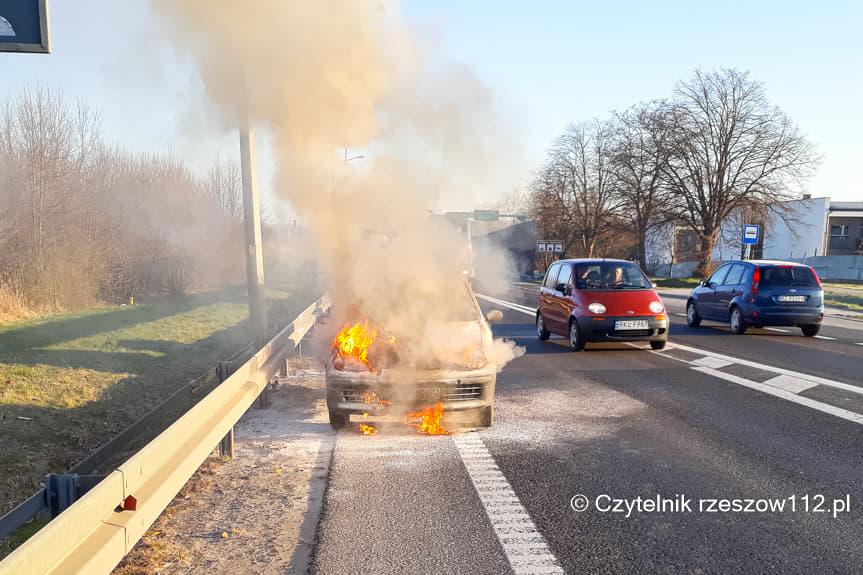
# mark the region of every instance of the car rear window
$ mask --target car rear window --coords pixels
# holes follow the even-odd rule
[[[798,267],[786,266],[784,267],[762,267],[760,271],[760,286],[765,287],[790,287],[794,286],[809,287],[817,287],[818,283],[813,271],[808,267]]]

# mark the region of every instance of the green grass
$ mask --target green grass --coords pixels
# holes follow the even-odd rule
[[[108,307],[81,313],[63,314],[0,326],[0,452],[0,516],[37,491],[46,473],[61,473],[149,411],[178,388],[250,342],[246,288],[233,288],[180,298],[173,301],[122,307]],[[266,292],[270,325],[284,326],[314,299],[309,289],[301,288]]]
[[[825,292],[825,305],[856,312],[863,312],[863,291],[860,296],[845,294],[838,294]]]
[[[692,288],[696,286],[700,280],[699,278],[652,278],[659,288]]]

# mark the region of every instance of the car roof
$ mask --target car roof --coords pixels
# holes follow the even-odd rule
[[[811,267],[806,264],[798,262],[787,261],[781,260],[740,260],[736,261],[723,262],[726,263],[739,263],[763,266],[776,265],[800,267]]]
[[[602,263],[602,262],[635,264],[636,263],[628,260],[617,259],[613,258],[576,258],[570,259],[559,260],[552,263],[584,264],[585,263]]]

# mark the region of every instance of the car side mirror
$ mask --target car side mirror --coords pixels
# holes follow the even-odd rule
[[[567,286],[563,283],[557,283],[555,287],[556,291],[563,293],[565,291],[566,287]]]
[[[698,285],[701,287],[709,287],[709,283],[707,280],[703,279],[699,281]]]
[[[503,319],[503,313],[499,310],[490,310],[486,315],[486,319],[490,322],[494,322],[499,321]]]

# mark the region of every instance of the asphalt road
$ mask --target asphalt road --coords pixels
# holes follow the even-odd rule
[[[688,329],[682,316],[684,300],[671,293],[663,295],[672,318],[671,343],[662,353],[624,344],[588,345],[586,352],[571,353],[562,337],[539,343],[529,313],[483,302],[484,309],[501,308],[506,314],[493,331],[526,347],[526,354],[510,363],[498,376],[495,425],[485,431],[451,436],[424,437],[393,426],[370,438],[348,428],[337,435],[312,569],[313,573],[775,573],[779,574],[860,573],[863,560],[863,347],[863,323],[829,318],[820,332],[828,339],[803,338],[798,331],[753,330],[742,337],[729,334],[727,326],[706,322],[698,329]],[[525,285],[499,298],[529,307],[535,306],[535,292]]]

